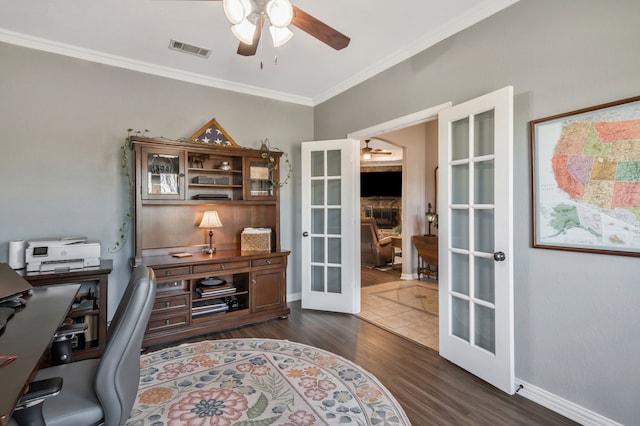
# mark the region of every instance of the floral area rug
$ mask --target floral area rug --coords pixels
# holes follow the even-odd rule
[[[226,425],[247,426],[275,425],[292,426],[331,425],[376,425],[385,426],[410,424],[403,410],[390,393],[375,377],[348,360],[314,347],[282,340],[254,339],[234,339],[206,341],[184,345],[143,355],[141,359],[141,378],[136,402],[127,424],[131,426]]]

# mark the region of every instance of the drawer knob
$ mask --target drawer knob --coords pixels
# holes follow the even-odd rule
[[[165,307],[168,308],[170,307],[170,302],[168,301],[165,302]]]
[[[165,276],[171,276],[171,271],[167,271],[169,270],[165,271]]]
[[[225,265],[220,265],[220,269],[223,270],[225,269]]]
[[[256,284],[257,281],[254,279],[252,279],[251,282],[252,284]]]
[[[170,325],[170,320],[168,319],[165,320],[165,325]]]
[[[272,263],[271,259],[269,259],[265,262],[270,265],[272,264]]]

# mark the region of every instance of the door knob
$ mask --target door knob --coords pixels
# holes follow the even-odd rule
[[[498,251],[493,254],[493,257],[495,261],[504,261],[506,258],[506,256],[504,252]]]
[[[309,233],[305,231],[305,232],[302,233],[303,237],[308,237],[309,235]]]

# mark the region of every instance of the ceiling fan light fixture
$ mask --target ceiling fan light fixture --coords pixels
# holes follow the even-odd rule
[[[256,29],[256,25],[252,23],[249,20],[245,19],[238,24],[232,26],[231,30],[236,37],[243,43],[248,45],[252,45],[254,36]]]
[[[287,42],[293,37],[293,33],[289,29],[285,27],[283,28],[279,28],[273,25],[270,25],[269,28],[274,47],[279,47],[283,45]]]
[[[266,13],[269,18],[270,23],[275,27],[284,28],[288,26],[291,22],[293,18],[293,8],[289,0],[270,0],[266,5]]]
[[[252,6],[249,0],[223,0],[223,7],[225,14],[227,18],[232,24],[236,25],[241,23],[252,11]]]

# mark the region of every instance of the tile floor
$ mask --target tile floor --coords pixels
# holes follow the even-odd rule
[[[423,280],[407,280],[403,281],[395,281],[361,288],[361,311],[359,317],[395,333],[415,341],[423,345],[438,351],[438,288],[437,283]]]

